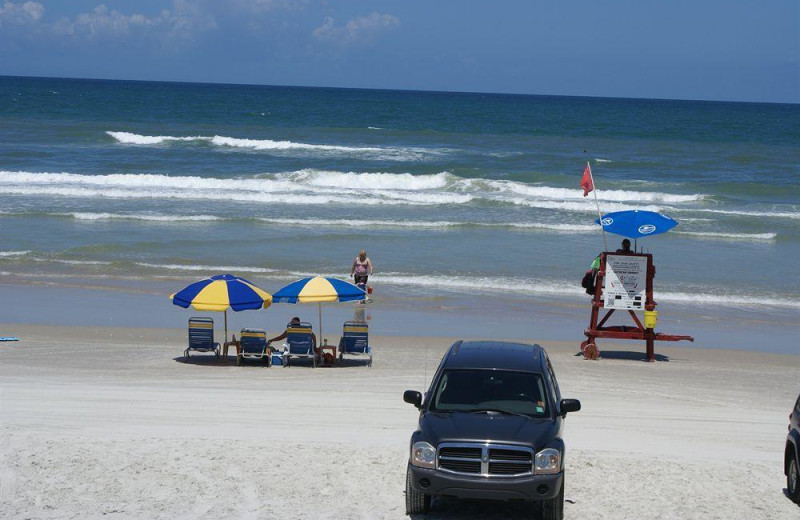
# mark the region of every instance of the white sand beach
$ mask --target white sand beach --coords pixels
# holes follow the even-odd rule
[[[142,519],[405,518],[404,483],[408,439],[416,424],[417,410],[401,400],[404,389],[424,389],[450,339],[374,336],[375,363],[371,369],[355,358],[332,368],[236,366],[233,360],[219,362],[203,354],[184,361],[185,330],[59,327],[6,325],[22,340],[0,345],[0,517],[11,519]],[[567,466],[565,519],[798,519],[800,510],[785,497],[781,460],[788,414],[800,388],[800,356],[659,345],[657,363],[643,363],[640,345],[603,346],[604,359],[589,362],[576,355],[576,344],[542,342],[553,360],[564,396],[581,399],[584,409],[566,418]],[[429,518],[519,518],[527,511],[520,505],[447,501],[435,503]]]

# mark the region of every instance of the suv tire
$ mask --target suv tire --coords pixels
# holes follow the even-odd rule
[[[791,451],[787,474],[787,490],[789,498],[800,505],[800,468],[797,463],[795,454]]]
[[[430,510],[431,500],[431,496],[414,490],[411,484],[411,473],[410,468],[407,469],[406,488],[406,515],[421,514],[426,514]]]
[[[562,484],[559,492],[557,496],[551,499],[544,500],[539,503],[540,520],[563,520],[564,488],[564,484],[562,479]]]

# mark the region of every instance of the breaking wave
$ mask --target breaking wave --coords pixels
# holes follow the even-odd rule
[[[184,264],[157,264],[142,262],[135,262],[135,265],[150,268],[174,271],[198,271],[203,273],[214,272],[240,272],[270,274],[286,274],[286,271],[268,268],[258,267],[220,265]]]
[[[266,151],[276,153],[297,153],[306,154],[360,156],[371,159],[376,159],[402,161],[417,161],[422,159],[427,155],[436,155],[442,152],[420,148],[393,148],[348,146],[304,143],[285,140],[253,139],[224,136],[151,136],[119,131],[108,131],[105,133],[122,144],[145,146],[160,145],[172,142],[191,142],[206,143],[213,146],[256,151]]]
[[[147,145],[154,145],[161,144],[172,141],[176,142],[207,141],[211,141],[211,138],[199,136],[184,137],[164,136],[148,136],[125,132],[108,131],[107,134],[115,139],[119,142],[124,144]]]
[[[699,232],[673,231],[673,233],[683,235],[695,237],[716,239],[744,241],[769,241],[773,240],[777,237],[777,233],[733,233],[711,232]]]
[[[573,299],[577,302],[585,302],[585,292],[572,280],[542,279],[521,277],[474,275],[387,272],[376,274],[370,278],[372,282],[382,285],[402,287],[415,287],[467,294],[484,293],[502,297],[513,296],[522,297],[543,296]],[[710,305],[736,307],[769,306],[800,310],[800,301],[796,298],[784,298],[772,295],[740,293],[726,295],[709,287],[692,292],[668,289],[657,291],[654,297],[659,301],[668,301],[701,306]],[[148,275],[157,278],[168,273],[183,272],[204,275],[210,272],[227,272],[242,274],[252,273],[269,280],[284,283],[287,278],[292,279],[313,275],[345,277],[345,273],[340,272],[320,273],[311,273],[295,270],[243,265],[222,265],[133,262],[131,264],[147,269]],[[0,259],[15,256],[19,253],[26,253],[26,261],[39,262],[49,262],[79,266],[110,266],[115,262],[62,259],[49,257],[39,257],[29,252],[0,252]]]
[[[775,217],[796,219],[800,219],[800,212],[772,211],[742,211],[724,210],[706,209],[702,211],[710,213],[729,215],[749,217],[768,217],[770,218]]]
[[[6,215],[33,215],[72,218],[76,220],[94,221],[113,220],[131,220],[171,224],[228,221],[256,221],[279,226],[319,227],[365,228],[444,229],[475,228],[500,228],[526,230],[540,230],[573,233],[596,232],[599,228],[595,225],[529,222],[493,222],[459,221],[390,220],[370,219],[321,219],[249,217],[228,217],[212,215],[191,215],[147,213],[70,212],[64,213],[33,213],[24,212],[20,213],[2,213]],[[5,256],[16,254],[24,254],[29,251],[7,252]],[[1,251],[0,256],[5,255]]]
[[[297,171],[242,178],[224,178],[146,174],[85,175],[70,173],[45,173],[0,171],[0,193],[38,196],[119,198],[211,200],[273,204],[411,205],[461,205],[473,203],[513,205],[573,212],[592,213],[594,206],[581,195],[583,190],[532,185],[511,181],[460,178],[448,172],[424,175],[413,175],[409,173],[348,172],[306,169]],[[604,193],[603,210],[610,211],[629,209],[635,203],[637,208],[655,211],[675,211],[674,205],[702,201],[706,196],[701,194],[683,195],[639,191],[609,190]]]
[[[476,291],[507,294],[529,295],[585,297],[584,291],[571,281],[550,281],[522,278],[502,277],[449,276],[395,273],[387,273],[371,277],[376,283],[395,285],[408,285],[413,278],[415,284],[447,290],[470,292]],[[703,291],[692,293],[664,291],[658,291],[655,298],[659,301],[671,301],[705,305],[709,304],[726,306],[759,305],[794,308],[800,309],[800,300],[794,300],[757,295],[738,294],[734,295],[721,295]]]
[[[117,220],[133,220],[149,222],[174,224],[250,220],[278,226],[345,228],[388,228],[444,230],[466,228],[498,228],[524,230],[538,230],[568,233],[591,233],[599,230],[598,225],[533,222],[491,222],[438,220],[440,221],[406,220],[301,218],[235,217],[228,217],[202,214],[194,215],[143,213],[109,213],[72,212],[68,213],[38,213],[44,216],[65,217],[88,221]],[[671,233],[702,239],[716,239],[742,241],[771,241],[777,239],[777,233],[739,233],[672,231]],[[0,252],[0,256],[24,255],[29,251]]]
[[[55,214],[57,216],[69,216],[78,220],[114,220],[118,219],[125,220],[136,220],[160,222],[200,222],[221,220],[221,217],[209,215],[168,215],[141,213],[98,213],[76,212],[75,213]]]

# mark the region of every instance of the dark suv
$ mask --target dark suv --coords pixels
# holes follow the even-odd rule
[[[540,346],[506,342],[459,342],[452,345],[443,358],[424,397],[420,392],[407,390],[403,399],[420,409],[419,428],[411,435],[406,484],[406,513],[411,514],[427,513],[433,497],[446,496],[458,498],[535,501],[534,513],[547,520],[560,520],[563,516],[565,447],[562,438],[563,420],[567,413],[580,410],[580,401],[562,398],[548,355]]]
[[[787,477],[787,492],[790,499],[799,504],[800,504],[800,397],[799,395],[792,412],[789,417],[789,431],[786,442],[784,464],[784,471]]]

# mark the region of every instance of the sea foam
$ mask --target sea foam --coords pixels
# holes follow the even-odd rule
[[[314,186],[343,188],[348,189],[415,190],[428,190],[446,188],[449,183],[453,182],[454,176],[446,172],[430,175],[413,175],[409,173],[397,173],[367,172],[362,173],[352,172],[342,172],[306,169],[283,176],[288,180]]]
[[[153,145],[162,144],[169,141],[183,142],[196,141],[211,141],[211,138],[199,136],[184,137],[164,136],[147,136],[128,132],[108,131],[106,133],[121,143],[125,144],[146,145]]]
[[[135,220],[161,222],[193,222],[216,221],[222,218],[211,215],[168,215],[140,213],[101,213],[73,212],[75,213],[55,214],[72,217],[77,220]]]
[[[424,287],[434,287],[445,290],[470,293],[479,292],[524,295],[568,296],[585,298],[584,291],[572,281],[544,280],[514,277],[492,277],[432,275],[392,272],[378,275],[371,278],[375,283],[394,285],[409,285],[409,280]],[[717,305],[737,307],[746,306],[770,306],[800,309],[800,300],[785,299],[761,295],[735,294],[715,294],[711,291],[701,291],[690,293],[675,291],[658,291],[655,295],[656,301],[670,301],[703,305]]]
[[[38,196],[164,199],[211,200],[273,204],[410,205],[461,205],[479,203],[514,205],[568,212],[593,213],[595,208],[591,201],[583,198],[581,190],[475,178],[462,178],[445,171],[434,174],[414,175],[407,173],[367,172],[350,172],[304,169],[299,171],[258,175],[254,177],[226,178],[148,174],[124,174],[86,175],[64,172],[58,173],[13,171],[0,171],[0,193]],[[660,212],[687,211],[701,212],[705,209],[690,206],[706,196],[701,194],[689,195],[665,194],[654,192],[619,191],[608,190],[608,199],[601,201],[604,212],[636,208]]]
[[[599,229],[597,225],[535,222],[489,222],[467,221],[432,221],[400,219],[396,220],[367,219],[285,218],[277,218],[238,216],[225,216],[202,214],[119,213],[99,212],[55,212],[51,213],[43,212],[35,215],[42,216],[69,218],[86,221],[125,220],[172,224],[176,225],[208,222],[252,220],[276,226],[293,226],[317,228],[321,227],[338,228],[389,228],[453,230],[463,228],[498,228],[539,231],[552,231],[564,233],[581,233],[594,232]],[[4,215],[32,215],[28,212],[13,213],[3,212]],[[26,254],[26,250],[18,254]],[[12,256],[10,251],[6,256]]]
[[[186,264],[159,264],[143,262],[135,262],[135,265],[150,268],[174,271],[197,271],[203,273],[208,273],[227,272],[231,273],[242,272],[248,272],[266,274],[284,274],[287,272],[274,269],[260,267],[244,266],[218,265]]]
[[[306,154],[361,156],[373,159],[378,159],[398,161],[417,161],[422,159],[427,155],[438,155],[442,151],[419,148],[403,148],[364,146],[352,146],[308,143],[296,142],[288,140],[254,139],[215,135],[211,136],[153,136],[117,131],[106,131],[107,134],[122,144],[139,145],[160,145],[170,142],[201,142],[208,143],[214,146],[238,149],[279,153],[300,152]]]
[[[748,217],[749,216],[775,218],[781,218],[800,219],[800,212],[778,211],[741,211],[706,209],[701,209],[700,211],[711,213]]]
[[[697,232],[673,231],[673,233],[706,239],[717,239],[743,241],[769,241],[773,240],[777,237],[777,233],[735,233],[713,232]]]

